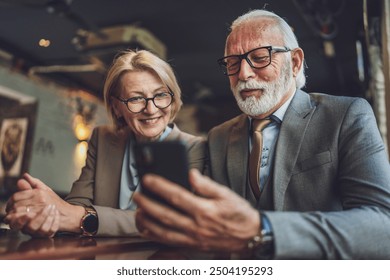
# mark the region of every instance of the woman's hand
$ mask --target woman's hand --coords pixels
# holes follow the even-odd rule
[[[7,202],[6,209],[7,215],[4,220],[12,229],[19,229],[23,232],[35,236],[53,236],[57,230],[63,230],[79,233],[80,229],[80,221],[85,211],[83,207],[69,204],[61,198],[49,187],[40,180],[26,173],[22,179],[18,180],[17,185],[18,191],[10,197]]]
[[[10,228],[20,230],[24,233],[36,237],[53,237],[58,230],[59,229],[60,217],[59,211],[57,210],[55,205],[51,204],[41,208],[39,212],[34,212],[29,210],[29,206],[27,206],[25,212],[21,210],[9,212],[4,219],[5,222],[9,224]]]

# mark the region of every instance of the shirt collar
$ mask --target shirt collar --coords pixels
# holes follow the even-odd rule
[[[167,125],[164,131],[159,138],[158,141],[163,141],[170,133],[173,129],[168,125]]]
[[[292,100],[295,95],[295,91],[288,100],[279,108],[270,116],[270,118],[278,123],[281,123],[283,120],[285,114]],[[253,118],[249,117],[250,121],[252,121],[252,119]]]
[[[295,91],[288,100],[277,110],[272,114],[275,117],[281,122],[282,122],[285,114],[292,100],[295,95]]]

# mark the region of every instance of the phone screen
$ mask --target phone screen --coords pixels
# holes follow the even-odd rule
[[[191,190],[188,178],[189,165],[188,162],[187,150],[185,144],[179,141],[163,141],[161,142],[144,142],[138,143],[134,146],[134,150],[137,168],[140,178],[141,178],[148,173],[156,174],[165,178],[179,185]],[[141,192],[156,200],[161,200],[144,189],[141,183]]]

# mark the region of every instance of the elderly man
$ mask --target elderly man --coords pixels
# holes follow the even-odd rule
[[[138,193],[134,198],[139,207],[136,219],[138,227],[145,237],[170,244],[196,247],[208,250],[226,250],[251,253],[253,258],[300,259],[390,259],[390,167],[382,140],[378,131],[374,115],[368,103],[361,98],[339,97],[316,93],[306,93],[300,89],[305,85],[304,66],[304,54],[288,24],[276,14],[262,10],[254,10],[234,20],[226,42],[225,56],[218,61],[230,81],[231,89],[243,114],[211,130],[208,137],[209,160],[207,173],[213,180],[192,171],[189,178],[198,196],[194,195],[163,179],[155,176],[144,177],[144,186],[168,200],[173,207],[156,203]]]

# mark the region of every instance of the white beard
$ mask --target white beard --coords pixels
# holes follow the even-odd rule
[[[252,80],[248,80],[247,82],[239,81],[238,82],[235,88],[232,88],[233,93],[237,103],[241,111],[246,114],[250,116],[255,116],[267,113],[274,109],[282,99],[287,93],[290,88],[293,78],[292,73],[291,64],[290,60],[288,60],[281,72],[280,78],[272,82],[264,82]],[[239,92],[245,89],[258,89],[262,91],[261,97],[251,96],[243,99]]]

